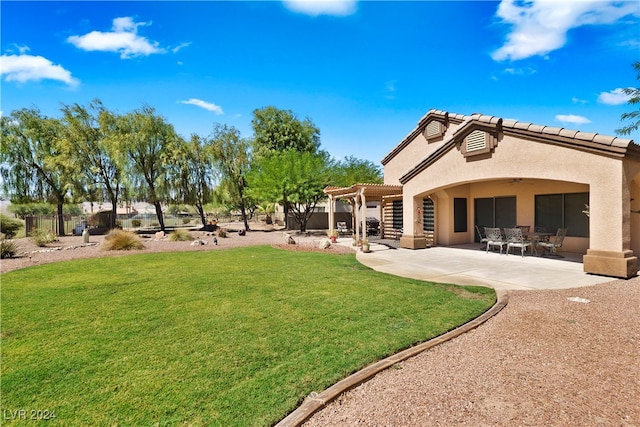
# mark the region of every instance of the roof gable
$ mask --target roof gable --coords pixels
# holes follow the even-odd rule
[[[452,115],[458,120],[463,119],[459,124],[459,128],[436,150],[405,173],[399,180],[403,184],[407,182],[436,161],[454,147],[459,147],[463,156],[491,153],[498,144],[501,135],[509,135],[545,144],[554,144],[599,155],[621,158],[625,157],[640,160],[640,148],[633,140],[567,129],[511,120],[505,120],[499,117],[476,114],[469,116]],[[431,110],[419,123],[418,127],[384,158],[383,164],[387,163],[416,137],[421,125],[425,126],[431,117],[437,116],[449,118],[453,116],[448,113],[435,110]],[[485,132],[493,140],[489,141],[483,146],[475,146],[472,151],[464,144],[465,138],[477,131]]]

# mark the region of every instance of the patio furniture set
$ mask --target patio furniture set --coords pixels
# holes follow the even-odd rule
[[[567,233],[568,228],[559,228],[556,233],[549,233],[545,229],[536,227],[532,232],[529,226],[518,226],[511,228],[480,227],[476,225],[476,230],[480,238],[480,242],[486,244],[486,251],[488,252],[490,248],[494,249],[498,247],[501,255],[504,247],[506,246],[506,254],[508,255],[512,248],[518,248],[523,256],[528,248],[532,255],[538,255],[537,247],[543,248],[541,256],[559,256],[556,251],[560,248]]]

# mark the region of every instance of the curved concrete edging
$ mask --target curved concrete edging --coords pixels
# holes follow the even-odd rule
[[[380,372],[396,364],[472,330],[476,328],[500,312],[508,304],[509,293],[497,290],[497,301],[491,308],[478,317],[453,330],[442,335],[393,355],[370,365],[342,380],[318,394],[313,393],[303,401],[300,406],[274,426],[278,427],[299,427],[315,413],[344,393],[367,381]]]

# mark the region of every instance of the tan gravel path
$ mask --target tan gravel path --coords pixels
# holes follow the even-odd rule
[[[312,417],[304,426],[620,426],[640,426],[640,277],[629,280],[619,280],[591,287],[549,291],[515,291],[510,293],[508,306],[479,328],[397,365],[338,398]]]

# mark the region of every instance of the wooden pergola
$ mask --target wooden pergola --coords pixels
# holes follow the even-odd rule
[[[353,225],[354,235],[357,240],[366,239],[366,206],[367,200],[372,201],[380,201],[380,217],[381,235],[384,236],[384,199],[397,199],[402,198],[402,185],[368,184],[364,183],[360,183],[347,187],[337,187],[329,186],[324,189],[324,193],[328,195],[329,199],[329,210],[328,215],[329,231],[333,232],[336,226],[334,218],[335,206],[336,199],[346,199],[352,207]]]

